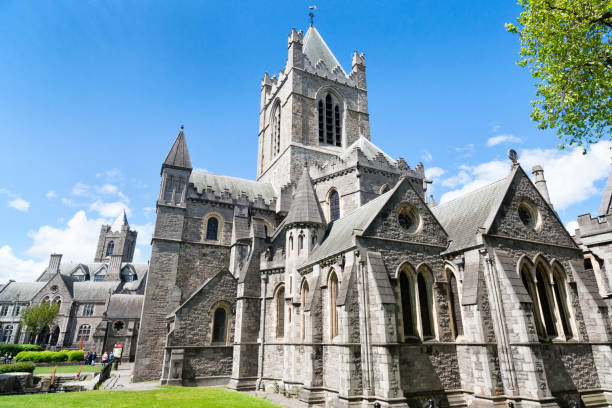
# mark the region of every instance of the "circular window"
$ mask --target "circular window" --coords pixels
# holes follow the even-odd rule
[[[523,199],[519,204],[518,209],[518,214],[521,221],[526,227],[534,230],[538,228],[539,224],[539,213],[534,203],[527,199]]]
[[[53,293],[56,293],[58,290],[58,286],[56,285],[54,285],[50,287],[50,291]]]
[[[397,216],[400,226],[410,233],[416,233],[420,226],[420,222],[421,218],[417,210],[410,204],[405,203],[400,206]]]
[[[124,329],[125,324],[124,322],[119,320],[120,321],[116,321],[113,323],[113,327],[114,331],[119,332]]]

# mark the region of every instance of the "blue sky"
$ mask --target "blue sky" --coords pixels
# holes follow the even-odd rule
[[[260,80],[266,70],[272,75],[284,67],[287,55],[287,36],[292,27],[308,29],[307,2],[296,2],[90,1],[5,1],[0,2],[0,135],[3,154],[0,169],[0,279],[31,279],[40,273],[52,251],[63,253],[66,260],[91,261],[101,222],[110,222],[123,207],[139,233],[137,261],[148,260],[161,163],[183,123],[193,165],[211,172],[247,178],[255,177]],[[434,182],[432,191],[437,201],[446,200],[505,176],[509,168],[506,150],[515,147],[526,170],[539,163],[544,167],[554,205],[566,225],[584,212],[596,213],[610,165],[609,142],[601,143],[585,157],[576,151],[557,152],[555,132],[540,132],[528,116],[535,89],[528,71],[516,66],[518,39],[504,31],[504,23],[515,21],[520,9],[510,1],[379,2],[338,1],[317,3],[315,25],[346,71],[349,67],[353,49],[366,53],[372,141],[393,157],[404,157],[412,167],[421,160]]]

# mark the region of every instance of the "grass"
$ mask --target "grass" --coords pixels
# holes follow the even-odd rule
[[[73,365],[71,366],[58,366],[56,372],[57,373],[78,373],[79,365]],[[52,370],[53,370],[53,366],[47,366],[43,367],[36,367],[33,374],[51,374]],[[84,365],[81,371],[83,373],[95,372],[99,372],[102,368],[102,366],[96,366]]]
[[[45,394],[38,394],[0,397],[0,405],[4,408],[21,408],[25,407],[32,408],[42,407],[47,408],[59,407],[64,408],[80,408],[84,407],[91,408],[141,408],[159,408],[163,407],[182,408],[192,407],[205,408],[228,408],[232,407],[249,408],[281,408],[266,400],[242,393],[218,388],[174,387],[175,386],[146,391],[99,391]]]

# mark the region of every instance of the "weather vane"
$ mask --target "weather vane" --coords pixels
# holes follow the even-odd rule
[[[313,25],[314,15],[313,11],[316,10],[316,5],[311,5],[313,6],[309,6],[309,10],[310,10],[309,14],[310,18],[310,26],[312,27]]]

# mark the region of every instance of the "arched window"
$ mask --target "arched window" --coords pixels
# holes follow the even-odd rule
[[[10,343],[13,330],[13,325],[7,325],[4,328],[3,332],[2,330],[2,343]]]
[[[303,250],[304,242],[304,235],[302,234],[301,233],[298,237],[298,255]]]
[[[210,217],[207,222],[206,239],[207,240],[217,241],[218,239],[218,234],[219,220],[215,217]]]
[[[284,322],[285,300],[285,292],[284,285],[281,285],[277,290],[275,299],[276,307],[276,338],[284,338]]]
[[[289,250],[292,251],[293,251],[293,236],[290,236],[289,239]]]
[[[413,293],[412,284],[406,272],[401,272],[399,282],[400,280],[400,285],[402,317],[403,326],[404,330],[404,336],[413,336],[416,334],[413,316],[413,309],[411,300],[412,298],[411,294]]]
[[[329,307],[330,313],[330,325],[329,323],[330,331],[330,337],[331,339],[335,338],[338,334],[338,317],[336,303],[337,303],[338,287],[338,280],[335,271],[330,272],[329,285],[329,295],[330,303]]]
[[[390,186],[388,184],[384,184],[383,187],[382,185],[379,191],[379,195],[380,193],[381,195],[391,190]]]
[[[59,310],[60,307],[61,309],[61,299],[58,295],[57,297],[55,297],[52,303],[53,304],[57,304]]]
[[[306,329],[305,324],[306,326],[305,309],[306,303],[308,296],[309,291],[309,287],[308,283],[306,279],[304,279],[301,290],[301,337],[302,341],[304,341],[306,332]]]
[[[57,345],[58,339],[59,339],[60,329],[58,326],[56,326],[52,333],[49,343],[52,346]]]
[[[534,285],[534,281],[531,273],[527,266],[523,266],[521,270],[521,277],[523,284],[529,295],[532,301],[534,317],[536,322],[536,327],[539,337],[545,337],[546,333],[541,319],[539,304],[536,291]]]
[[[226,343],[227,339],[227,313],[224,307],[217,307],[214,312],[213,316],[213,320],[212,343]]]
[[[463,328],[461,310],[461,306],[459,298],[459,294],[457,280],[454,274],[450,271],[448,271],[449,291],[449,309],[451,313],[453,334],[455,338],[463,334]]]
[[[85,342],[89,341],[89,339],[91,331],[91,326],[88,324],[84,324],[79,327],[79,329],[77,335],[76,341],[79,342],[82,340]]]
[[[421,324],[422,328],[422,334],[423,338],[434,337],[434,334],[432,320],[432,309],[431,305],[432,301],[430,294],[429,286],[424,276],[424,272],[420,271],[418,274],[417,279],[419,300]]]
[[[274,107],[272,117],[272,140],[273,144],[272,149],[272,156],[276,156],[280,151],[280,144],[281,140],[280,136],[281,124],[281,110],[280,103],[281,102],[277,101]]]
[[[107,246],[106,255],[107,256],[112,255],[114,251],[114,242],[112,241],[110,241]]]
[[[543,318],[548,336],[557,337],[557,332],[551,306],[551,299],[549,291],[550,284],[546,272],[540,264],[536,269],[537,273],[537,290],[540,301]]]
[[[174,180],[173,176],[167,176],[166,181],[164,193],[164,201],[167,202],[171,202],[172,200],[174,185]]]
[[[331,93],[327,93],[324,98],[319,100],[317,108],[318,112],[319,143],[338,146],[342,146],[342,121],[340,105],[336,99]]]
[[[184,179],[182,178],[178,178],[177,183],[175,195],[175,203],[181,203],[182,201],[183,195],[183,191],[185,184]]]
[[[42,299],[41,304],[50,303],[50,297],[48,296],[46,296]]]
[[[333,190],[330,195],[329,197],[330,217],[330,221],[334,221],[340,218],[340,204],[339,195],[337,191]]]
[[[558,306],[558,312],[566,339],[573,337],[573,333],[570,318],[569,307],[567,299],[567,294],[565,282],[562,272],[555,268],[553,272],[553,287],[557,308]]]

